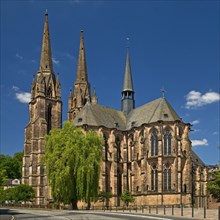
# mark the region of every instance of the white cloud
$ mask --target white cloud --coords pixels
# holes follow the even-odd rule
[[[22,103],[29,103],[31,99],[31,93],[25,92],[20,91],[19,87],[15,86],[13,86],[12,89],[16,92],[15,95],[17,100]]]
[[[202,139],[204,140],[192,140],[192,146],[199,146],[206,145],[207,147],[208,143],[208,140],[206,139]]]
[[[219,133],[216,131],[211,134],[216,135]]]
[[[195,120],[191,122],[190,123],[190,124],[195,125],[200,123],[200,121],[199,120]]]
[[[23,60],[23,56],[22,56],[17,53],[16,52],[16,57],[20,59],[21,60]]]
[[[61,62],[60,61],[53,57],[52,60],[53,63],[57,65]]]
[[[12,89],[15,91],[19,91],[19,88],[17,86],[13,86]]]
[[[31,98],[31,94],[27,92],[19,92],[14,95],[16,95],[16,99],[20,101],[18,102],[25,103],[29,103]]]
[[[186,103],[185,107],[188,109],[194,109],[198,107],[216,102],[220,100],[220,94],[215,92],[209,91],[202,95],[203,94],[197,91],[193,90],[186,95]]]

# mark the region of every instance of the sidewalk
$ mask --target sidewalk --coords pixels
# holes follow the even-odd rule
[[[177,217],[180,217],[184,219],[188,219],[205,220],[203,219],[209,220],[220,220],[220,219],[218,219],[218,209],[207,209],[205,215],[204,213],[204,209],[202,208],[194,208],[194,217],[192,217],[192,208],[184,208],[182,214],[181,212],[181,208],[174,208],[172,214],[172,208],[166,208],[164,212],[164,208],[160,208],[156,209],[157,208],[151,208],[150,210],[148,209],[141,210],[124,210],[124,213],[131,213],[136,214],[134,213],[141,214],[145,214],[157,216]],[[118,210],[117,212],[123,212],[122,210]],[[116,210],[112,210],[111,212],[116,212]],[[106,212],[110,212],[110,210],[106,210]],[[205,216],[206,218],[203,217]]]

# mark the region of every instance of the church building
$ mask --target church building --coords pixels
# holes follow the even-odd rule
[[[95,91],[91,94],[86,62],[84,39],[84,32],[81,30],[76,80],[68,99],[68,120],[81,127],[85,130],[93,130],[102,135],[105,141],[103,148],[101,173],[99,183],[100,191],[111,192],[113,196],[110,201],[110,205],[115,206],[124,205],[120,199],[121,194],[127,190],[134,196],[136,205],[190,205],[194,204],[201,208],[207,204],[207,192],[206,188],[207,176],[207,170],[204,164],[193,151],[189,135],[191,125],[182,121],[182,120],[171,106],[164,96],[160,97],[141,106],[135,107],[135,93],[130,62],[129,49],[127,49],[124,77],[121,95],[121,109],[117,110],[98,104],[98,98]],[[34,188],[36,195],[33,203],[39,205],[46,205],[52,200],[45,169],[40,161],[45,150],[44,137],[52,128],[62,128],[62,112],[61,89],[59,78],[54,75],[53,71],[48,20],[48,16],[46,12],[41,56],[39,69],[32,83],[31,92],[31,100],[29,104],[30,120],[25,129],[25,137],[23,162],[22,183],[29,184]]]

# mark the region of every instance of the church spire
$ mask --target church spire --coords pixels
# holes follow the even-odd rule
[[[80,39],[79,55],[78,58],[78,65],[76,79],[77,82],[87,82],[88,80],[87,72],[86,61],[84,45],[84,34],[83,30],[81,30]]]
[[[52,61],[51,49],[50,42],[49,26],[48,23],[48,13],[46,10],[45,15],[44,31],[43,35],[42,48],[41,54],[40,63],[39,71],[48,71],[53,72]]]
[[[127,47],[126,62],[124,78],[124,81],[122,93],[122,111],[126,114],[128,114],[135,106],[134,93],[132,77],[131,71],[130,58],[129,54],[129,50]]]
[[[126,62],[125,73],[124,78],[123,91],[130,91],[134,92],[133,85],[132,77],[131,73],[130,58],[129,53],[129,49],[127,48]]]
[[[87,102],[91,102],[90,85],[88,81],[87,69],[86,64],[86,59],[84,45],[84,33],[81,29],[80,38],[79,53],[78,60],[78,64],[76,76],[76,81],[74,84],[73,93],[71,93],[69,97],[68,108],[68,119],[69,121],[73,121],[75,117],[76,117],[83,107]]]

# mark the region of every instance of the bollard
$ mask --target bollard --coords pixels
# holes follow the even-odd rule
[[[124,211],[124,205],[123,207],[123,213]]]
[[[136,206],[136,214],[137,212],[137,204]]]
[[[144,212],[143,205],[142,205],[141,209],[142,207],[142,214]]]
[[[192,205],[192,217],[194,217],[194,205]]]
[[[164,205],[164,215],[166,215],[166,207]]]
[[[183,205],[181,205],[181,216],[183,216]]]
[[[156,214],[158,214],[158,206],[156,206]]]
[[[117,211],[117,205],[116,207],[116,213]]]
[[[130,205],[130,210],[129,210],[131,213],[131,207]]]
[[[104,213],[105,211],[105,205],[104,207]]]
[[[206,218],[206,207],[204,205],[204,218]]]
[[[220,205],[218,208],[218,219],[220,219]]]
[[[149,213],[151,213],[151,206],[149,206]]]
[[[174,215],[174,206],[172,204],[172,215]]]

